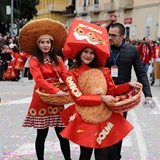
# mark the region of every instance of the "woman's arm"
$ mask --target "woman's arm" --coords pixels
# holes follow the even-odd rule
[[[132,87],[139,88],[143,86],[139,83],[137,82],[128,82],[123,84],[117,85],[115,85],[110,73],[110,69],[109,68],[105,68],[104,71],[104,75],[106,79],[107,83],[107,88],[108,86],[107,93],[107,94],[115,96],[118,95],[122,94],[129,91]]]
[[[53,94],[55,94],[59,91],[61,90],[55,87],[51,84],[46,81],[43,76],[40,69],[38,61],[37,61],[34,57],[30,59],[30,71],[36,83],[36,84],[38,87],[43,89],[47,92]]]
[[[102,99],[101,95],[95,94],[86,94],[84,95],[81,91],[79,86],[77,82],[77,76],[76,78],[72,72],[74,71],[69,71],[67,74],[67,76],[65,82],[69,89],[69,91],[72,97],[76,104],[80,105],[81,106],[87,106],[100,105],[102,103]]]

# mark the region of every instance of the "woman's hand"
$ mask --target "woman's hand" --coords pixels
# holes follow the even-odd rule
[[[113,103],[117,102],[115,98],[113,96],[109,95],[102,95],[102,102],[106,102]]]
[[[134,88],[141,88],[142,86],[142,84],[138,82],[129,82],[129,85]]]
[[[56,93],[56,94],[60,96],[65,96],[70,94],[67,92],[65,92],[61,90]]]

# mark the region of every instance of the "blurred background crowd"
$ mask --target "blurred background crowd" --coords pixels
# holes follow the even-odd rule
[[[0,33],[0,80],[3,81],[20,81],[18,80],[22,78],[20,77],[27,77],[29,82],[30,81],[32,80],[32,76],[29,69],[29,63],[30,55],[20,50],[18,43],[18,37],[17,35],[13,35],[11,36],[9,32],[4,32]],[[135,39],[129,40],[131,39],[124,40],[126,44],[127,43],[134,45],[138,50],[140,54],[141,59],[147,73],[148,73],[148,69],[151,64],[152,70],[149,74],[152,86],[155,82],[154,71],[154,65],[156,61],[156,59],[160,58],[160,41],[157,41],[151,40],[147,37],[143,37],[142,39]],[[62,51],[59,51],[57,54],[63,57]],[[69,62],[69,67],[71,63],[72,65],[72,60],[69,59],[68,64]]]
[[[20,81],[18,80],[22,78],[20,77],[28,77],[28,80],[32,80],[32,75],[30,74],[29,67],[29,63],[30,55],[27,54],[20,50],[18,43],[18,36],[11,36],[9,32],[7,32],[4,34],[0,33],[0,80],[3,81],[7,80],[12,81]]]

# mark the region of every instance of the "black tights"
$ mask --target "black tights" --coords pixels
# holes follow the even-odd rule
[[[35,144],[36,152],[38,160],[44,160],[44,146],[45,140],[47,136],[49,128],[45,128],[47,129],[37,129],[37,135]],[[60,142],[60,144],[61,150],[64,156],[65,160],[71,160],[70,155],[70,147],[69,140],[65,138],[61,137],[61,135],[59,133],[65,128],[59,127],[55,127],[55,131],[58,138]]]
[[[94,152],[95,160],[108,160],[108,147],[104,148],[96,149],[94,149]],[[81,146],[80,147],[80,156],[79,160],[90,160],[92,155],[93,149],[94,148],[89,148]]]

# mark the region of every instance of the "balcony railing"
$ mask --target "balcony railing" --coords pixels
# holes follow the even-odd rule
[[[100,12],[100,9],[99,4],[95,4],[93,5],[89,5],[89,12],[96,12],[94,13],[99,12]]]
[[[42,10],[38,10],[38,14],[41,14],[42,12]]]
[[[122,9],[132,9],[133,7],[133,0],[119,0],[119,8]]]
[[[55,11],[63,12],[61,11],[65,10],[66,6],[65,5],[61,5],[51,4],[52,5],[48,5],[46,8],[46,12],[55,12],[53,11],[57,12]]]
[[[66,17],[74,17],[76,15],[76,11],[74,5],[70,5],[65,7],[66,9],[67,10],[63,10],[62,15]]]
[[[77,14],[82,15],[86,15],[87,13],[87,7],[79,7],[77,13]]]
[[[115,6],[116,8],[115,3],[116,2],[111,2],[107,3],[104,3],[104,10],[108,12],[114,12],[115,10]]]

